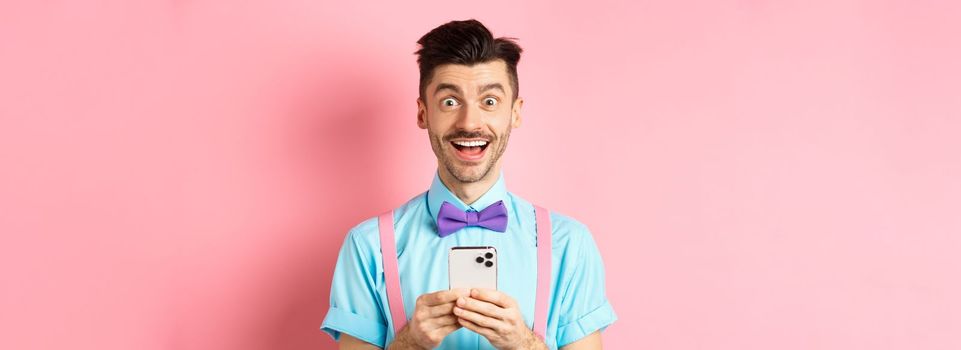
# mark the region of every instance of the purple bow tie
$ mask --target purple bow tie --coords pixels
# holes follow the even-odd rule
[[[506,231],[507,223],[507,209],[502,201],[497,201],[479,212],[473,211],[464,212],[445,200],[441,205],[437,220],[438,230],[439,237],[445,237],[462,228],[469,226],[480,226],[492,230],[502,232]]]

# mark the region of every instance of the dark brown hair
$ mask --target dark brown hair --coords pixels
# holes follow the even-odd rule
[[[426,88],[433,76],[434,70],[437,66],[448,64],[458,64],[470,66],[480,63],[487,63],[499,59],[505,61],[513,93],[513,102],[518,96],[518,80],[516,68],[522,49],[515,43],[516,38],[499,37],[495,39],[491,33],[483,24],[476,20],[471,19],[463,21],[452,21],[435,28],[420,38],[417,42],[421,47],[417,52],[420,75],[419,91],[421,100],[425,101]]]

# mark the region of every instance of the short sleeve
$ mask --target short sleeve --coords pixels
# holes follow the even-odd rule
[[[602,331],[618,319],[606,296],[605,279],[605,273],[602,258],[595,242],[586,226],[578,225],[581,229],[571,243],[576,251],[573,255],[576,261],[572,266],[571,272],[565,274],[561,283],[565,290],[564,296],[561,300],[559,324],[556,336],[557,346],[560,347],[578,340],[596,331]]]
[[[378,268],[374,250],[367,241],[359,238],[356,231],[352,230],[347,236],[339,253],[333,276],[330,295],[330,307],[320,329],[339,341],[340,335],[344,333],[377,346],[384,347],[387,334],[386,318],[381,307],[377,285]]]

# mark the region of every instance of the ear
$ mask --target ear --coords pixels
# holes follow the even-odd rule
[[[426,106],[422,99],[418,98],[416,99],[417,107],[417,123],[418,127],[422,129],[426,129],[428,125],[427,120]]]
[[[512,128],[519,128],[521,125],[522,119],[520,111],[524,102],[523,98],[518,97],[513,104],[512,109],[512,115],[511,124]]]

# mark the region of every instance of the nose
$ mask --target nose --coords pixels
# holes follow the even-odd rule
[[[455,126],[459,129],[470,131],[482,129],[483,119],[483,115],[478,106],[471,105],[469,104],[460,109],[461,113],[459,113]]]

